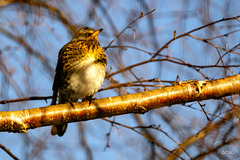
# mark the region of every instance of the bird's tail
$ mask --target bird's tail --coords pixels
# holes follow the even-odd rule
[[[66,131],[67,127],[67,123],[65,124],[57,125],[53,125],[51,129],[51,135],[53,136],[57,134],[57,135],[61,137],[62,136],[63,136]],[[56,105],[57,95],[58,90],[54,90],[53,92],[53,96],[51,105]]]
[[[66,132],[67,126],[67,124],[63,124],[59,125],[53,125],[51,131],[51,135],[53,136],[57,134],[57,135],[61,137],[61,135],[62,137],[65,132]]]

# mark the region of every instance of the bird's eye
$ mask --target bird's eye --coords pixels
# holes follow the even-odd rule
[[[90,33],[86,33],[85,36],[90,36],[91,34]]]

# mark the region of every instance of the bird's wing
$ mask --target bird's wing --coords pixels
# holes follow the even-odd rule
[[[53,91],[52,105],[55,105],[56,103],[58,92],[59,89],[62,76],[66,76],[61,74],[67,74],[62,71],[70,70],[68,69],[73,67],[79,64],[77,63],[72,63],[72,62],[76,62],[76,60],[82,59],[86,54],[84,53],[88,50],[87,46],[89,45],[84,45],[85,42],[83,41],[74,41],[76,42],[71,41],[69,42],[63,46],[59,52],[57,66],[55,72],[56,72],[52,89]],[[71,59],[71,62],[68,62],[70,61]]]
[[[53,84],[52,89],[53,90],[52,103],[50,104],[55,105],[56,105],[57,95],[58,95],[59,83],[61,77],[62,63],[62,56],[64,53],[69,44],[69,43],[65,44],[60,50],[58,55],[58,59],[57,66],[55,70],[56,74],[55,75]]]

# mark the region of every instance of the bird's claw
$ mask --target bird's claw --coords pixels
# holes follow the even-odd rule
[[[81,101],[83,102],[89,101],[89,107],[91,104],[92,100],[93,100],[97,99],[92,97],[94,96],[88,96]]]

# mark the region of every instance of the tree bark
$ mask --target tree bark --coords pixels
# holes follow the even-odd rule
[[[140,113],[142,114],[150,110],[176,104],[183,104],[188,102],[205,100],[210,99],[219,99],[225,96],[240,94],[240,75],[234,75],[236,76],[227,77],[222,79],[207,81],[203,81],[191,80],[178,82],[171,86],[161,88],[149,91],[120,96],[104,98],[91,101],[91,105],[89,107],[89,102],[69,103],[31,109],[26,110],[14,111],[0,112],[0,131],[15,132],[27,132],[28,129],[33,129],[39,127],[80,121],[84,121],[99,118],[108,117],[131,113]]]

